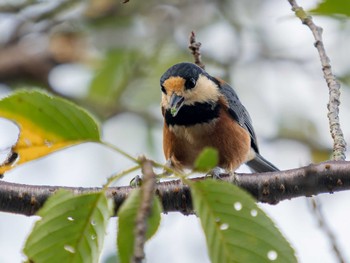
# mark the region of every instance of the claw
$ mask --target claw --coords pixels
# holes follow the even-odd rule
[[[172,169],[174,168],[172,164],[171,159],[168,159],[165,164],[164,166],[165,166]],[[163,171],[161,175],[164,176],[169,176],[173,173],[169,171],[170,170],[164,169],[163,170]]]
[[[141,176],[137,175],[130,181],[129,185],[132,187],[140,187],[142,184],[142,180]]]
[[[222,179],[220,175],[220,174],[224,173],[224,170],[223,169],[219,167],[216,167],[214,168],[207,173],[206,176],[213,177],[211,178],[220,180]]]

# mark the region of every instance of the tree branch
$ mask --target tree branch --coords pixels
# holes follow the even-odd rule
[[[325,218],[322,209],[320,202],[317,198],[311,198],[309,204],[310,202],[311,209],[313,214],[317,220],[320,230],[322,230],[326,236],[327,236],[332,248],[335,255],[339,263],[345,263],[345,260],[341,250],[339,247],[336,237]]]
[[[189,44],[188,48],[190,49],[192,55],[193,55],[195,62],[195,64],[203,69],[205,69],[205,66],[201,59],[201,54],[200,49],[201,43],[196,41],[196,36],[194,31],[192,31],[189,38]]]
[[[296,15],[302,22],[304,24],[309,27],[313,35],[315,40],[314,44],[318,51],[321,62],[322,68],[323,73],[329,89],[329,102],[327,106],[328,108],[328,116],[331,135],[333,139],[333,153],[332,160],[345,160],[346,143],[340,125],[339,117],[340,93],[340,85],[332,72],[329,56],[328,58],[324,45],[322,37],[322,33],[323,29],[314,23],[311,16],[306,13],[296,2],[296,0],[288,0],[292,8]]]
[[[313,164],[300,168],[277,172],[254,174],[222,174],[222,180],[236,184],[249,192],[260,202],[275,204],[281,201],[302,196],[308,196],[317,195],[323,193],[332,193],[338,191],[350,190],[350,162],[344,161],[330,161],[318,164]],[[29,216],[34,214],[54,192],[61,188],[69,190],[77,194],[100,191],[102,188],[86,188],[25,185],[0,181],[0,211],[21,214]],[[156,184],[156,194],[161,198],[164,213],[175,211],[185,214],[194,214],[189,186],[185,185],[179,180],[174,180]],[[123,187],[112,187],[107,190],[107,196],[113,199],[115,204],[115,213],[133,188],[129,186]],[[197,178],[191,180],[202,180],[206,178]]]
[[[18,44],[7,47],[0,48],[0,82],[10,82],[14,80],[25,79],[27,78],[35,81],[41,83],[46,86],[49,86],[48,76],[50,71],[53,67],[57,65],[57,61],[55,61],[53,54],[49,51],[47,47],[43,48],[40,52],[34,53],[29,50]]]

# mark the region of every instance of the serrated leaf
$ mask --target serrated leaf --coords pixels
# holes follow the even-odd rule
[[[118,254],[122,263],[127,263],[131,262],[134,247],[135,235],[134,233],[137,213],[142,201],[141,196],[141,189],[135,189],[126,200],[123,204],[119,210],[118,215],[119,220],[118,223],[118,233],[117,238]],[[146,236],[147,240],[153,236],[156,232],[160,223],[161,204],[158,197],[154,197],[153,201],[151,214],[147,222],[147,229]]]
[[[44,156],[54,151],[86,141],[99,141],[100,137],[99,128],[96,122],[86,111],[70,102],[57,96],[52,96],[39,90],[22,90],[0,100],[0,116],[12,120],[19,126],[20,132],[17,143],[12,148],[13,152],[19,155],[15,165],[21,164]],[[0,165],[0,175],[14,167],[13,163],[10,162]]]
[[[217,166],[219,160],[218,151],[215,149],[211,147],[206,147],[199,155],[196,160],[194,165],[194,169],[198,171],[206,172],[211,169]]]
[[[103,243],[108,221],[112,213],[112,208],[106,197],[104,192],[80,195],[76,195],[65,190],[59,190],[55,195],[48,199],[44,206],[38,213],[42,218],[36,222],[34,227],[25,244],[24,251],[30,262],[41,263],[39,262],[61,263],[65,262],[74,263],[81,263],[98,262]]]
[[[298,262],[290,245],[282,235],[271,220],[256,204],[254,199],[248,194],[236,186],[225,182],[208,179],[203,181],[195,182],[190,184],[193,202],[195,210],[200,219],[206,238],[210,258],[213,263],[246,262],[252,263],[275,262]]]
[[[321,2],[314,8],[315,9],[310,10],[310,13],[321,15],[333,16],[336,15],[343,15],[349,17],[350,17],[350,1],[346,0],[347,1],[341,0],[325,0]]]

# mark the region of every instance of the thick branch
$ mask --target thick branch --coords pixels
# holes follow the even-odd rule
[[[15,46],[5,47],[0,49],[0,81],[5,83],[20,79],[27,78],[33,81],[33,80],[47,86],[49,85],[48,76],[50,71],[57,63],[52,55],[47,48],[43,48],[40,52],[34,53],[20,45],[13,45]]]
[[[258,201],[273,204],[275,204],[281,201],[302,196],[308,196],[317,195],[323,193],[332,193],[338,191],[350,190],[350,162],[344,161],[331,161],[318,164],[312,164],[308,166],[289,170],[270,173],[252,174],[222,174],[222,179],[233,183],[245,189],[253,195]],[[99,191],[102,188],[81,188],[49,186],[37,186],[12,183],[0,181],[0,211],[29,215],[33,215],[56,190],[62,188],[72,191],[77,194]],[[156,185],[156,192],[160,197],[163,207],[165,213],[175,211],[185,214],[194,214],[189,188],[179,180],[173,181],[163,182]],[[116,213],[129,192],[134,188],[127,186],[123,187],[112,187],[107,190],[108,197],[114,199]],[[203,180],[203,178],[196,178],[195,180]]]
[[[327,106],[328,108],[328,116],[331,135],[333,139],[333,153],[332,160],[345,160],[346,143],[340,125],[339,116],[340,94],[340,85],[336,78],[332,72],[329,56],[328,58],[324,45],[322,37],[322,33],[323,29],[315,24],[310,16],[296,3],[296,0],[288,0],[292,8],[296,15],[302,22],[304,24],[309,27],[313,35],[315,40],[315,44],[314,44],[318,51],[321,62],[323,74],[328,86],[329,90],[329,102]]]

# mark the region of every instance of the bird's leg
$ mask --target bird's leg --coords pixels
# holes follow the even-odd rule
[[[156,179],[157,182],[159,182],[161,178],[165,176],[169,176],[172,175],[171,169],[172,170],[176,169],[175,168],[173,164],[171,159],[168,159],[165,164],[165,167],[162,172],[163,173],[157,174]],[[130,186],[135,187],[141,186],[142,182],[142,176],[138,175],[137,174],[130,182]],[[170,169],[165,169],[168,168]]]
[[[221,176],[219,176],[223,173],[225,173],[225,170],[222,168],[218,166],[214,168],[209,171],[206,175],[207,176],[209,176],[213,178],[214,179],[221,179]]]
[[[164,176],[169,176],[173,173],[169,170],[170,168],[171,170],[175,168],[174,167],[172,163],[172,160],[170,159],[168,159],[165,164],[164,166],[167,168],[164,168],[162,173],[159,175]],[[169,168],[169,169],[165,169],[168,168]]]
[[[133,179],[132,178],[129,184],[131,187],[138,187],[142,185],[142,177],[140,175],[136,175]]]

